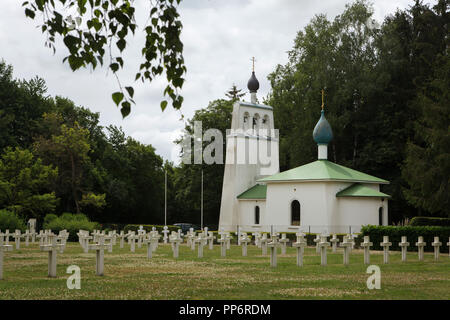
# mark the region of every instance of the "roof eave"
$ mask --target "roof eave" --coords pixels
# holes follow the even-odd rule
[[[382,184],[390,184],[390,182],[385,180],[379,181],[371,181],[347,179],[297,179],[277,180],[269,180],[259,179],[261,180],[257,180],[257,182],[266,183],[279,183],[300,182],[342,182],[361,183]]]
[[[391,196],[389,195],[356,195],[336,195],[337,198],[348,198],[346,197],[359,198],[391,198]]]

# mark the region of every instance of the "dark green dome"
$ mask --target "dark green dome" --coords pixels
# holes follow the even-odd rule
[[[325,144],[323,145],[329,144],[333,138],[333,135],[331,127],[329,123],[326,119],[324,115],[324,110],[321,111],[321,116],[315,127],[313,131],[313,137],[314,141],[318,144]]]

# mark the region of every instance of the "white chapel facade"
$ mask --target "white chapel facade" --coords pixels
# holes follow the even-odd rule
[[[279,141],[274,129],[273,107],[256,103],[256,93],[260,86],[254,71],[247,85],[251,95],[251,103],[238,101],[233,106],[231,130],[227,136],[227,145],[219,224],[219,230],[231,231],[292,232],[338,233],[359,232],[362,225],[387,225],[388,217],[388,200],[390,196],[380,191],[380,185],[390,182],[334,163],[327,159],[327,147],[333,136],[331,127],[325,117],[323,104],[320,118],[313,131],[313,138],[318,145],[318,160],[280,173],[279,168]],[[263,155],[264,161],[259,161],[258,155]]]

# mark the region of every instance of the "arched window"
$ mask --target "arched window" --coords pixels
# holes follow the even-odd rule
[[[299,201],[295,200],[291,202],[291,225],[298,226],[300,226],[300,216],[301,218],[300,209],[300,205]]]
[[[252,129],[256,130],[259,129],[260,123],[259,125],[260,119],[260,118],[259,114],[256,114],[253,116]]]
[[[243,129],[245,130],[250,128],[250,123],[249,125],[250,120],[250,116],[248,112],[246,112],[244,113],[243,122]]]
[[[260,210],[259,206],[255,206],[255,210],[254,221],[255,224],[260,224]]]
[[[382,226],[383,224],[383,207],[380,207],[379,210],[379,225]]]
[[[265,115],[262,120],[262,128],[264,129],[268,129],[270,128],[269,117],[266,115]]]

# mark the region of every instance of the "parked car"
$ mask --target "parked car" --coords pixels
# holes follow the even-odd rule
[[[182,230],[182,233],[184,233],[188,232],[190,228],[193,228],[195,232],[195,230],[199,230],[201,226],[189,223],[176,223],[172,225],[174,225],[178,227]]]

